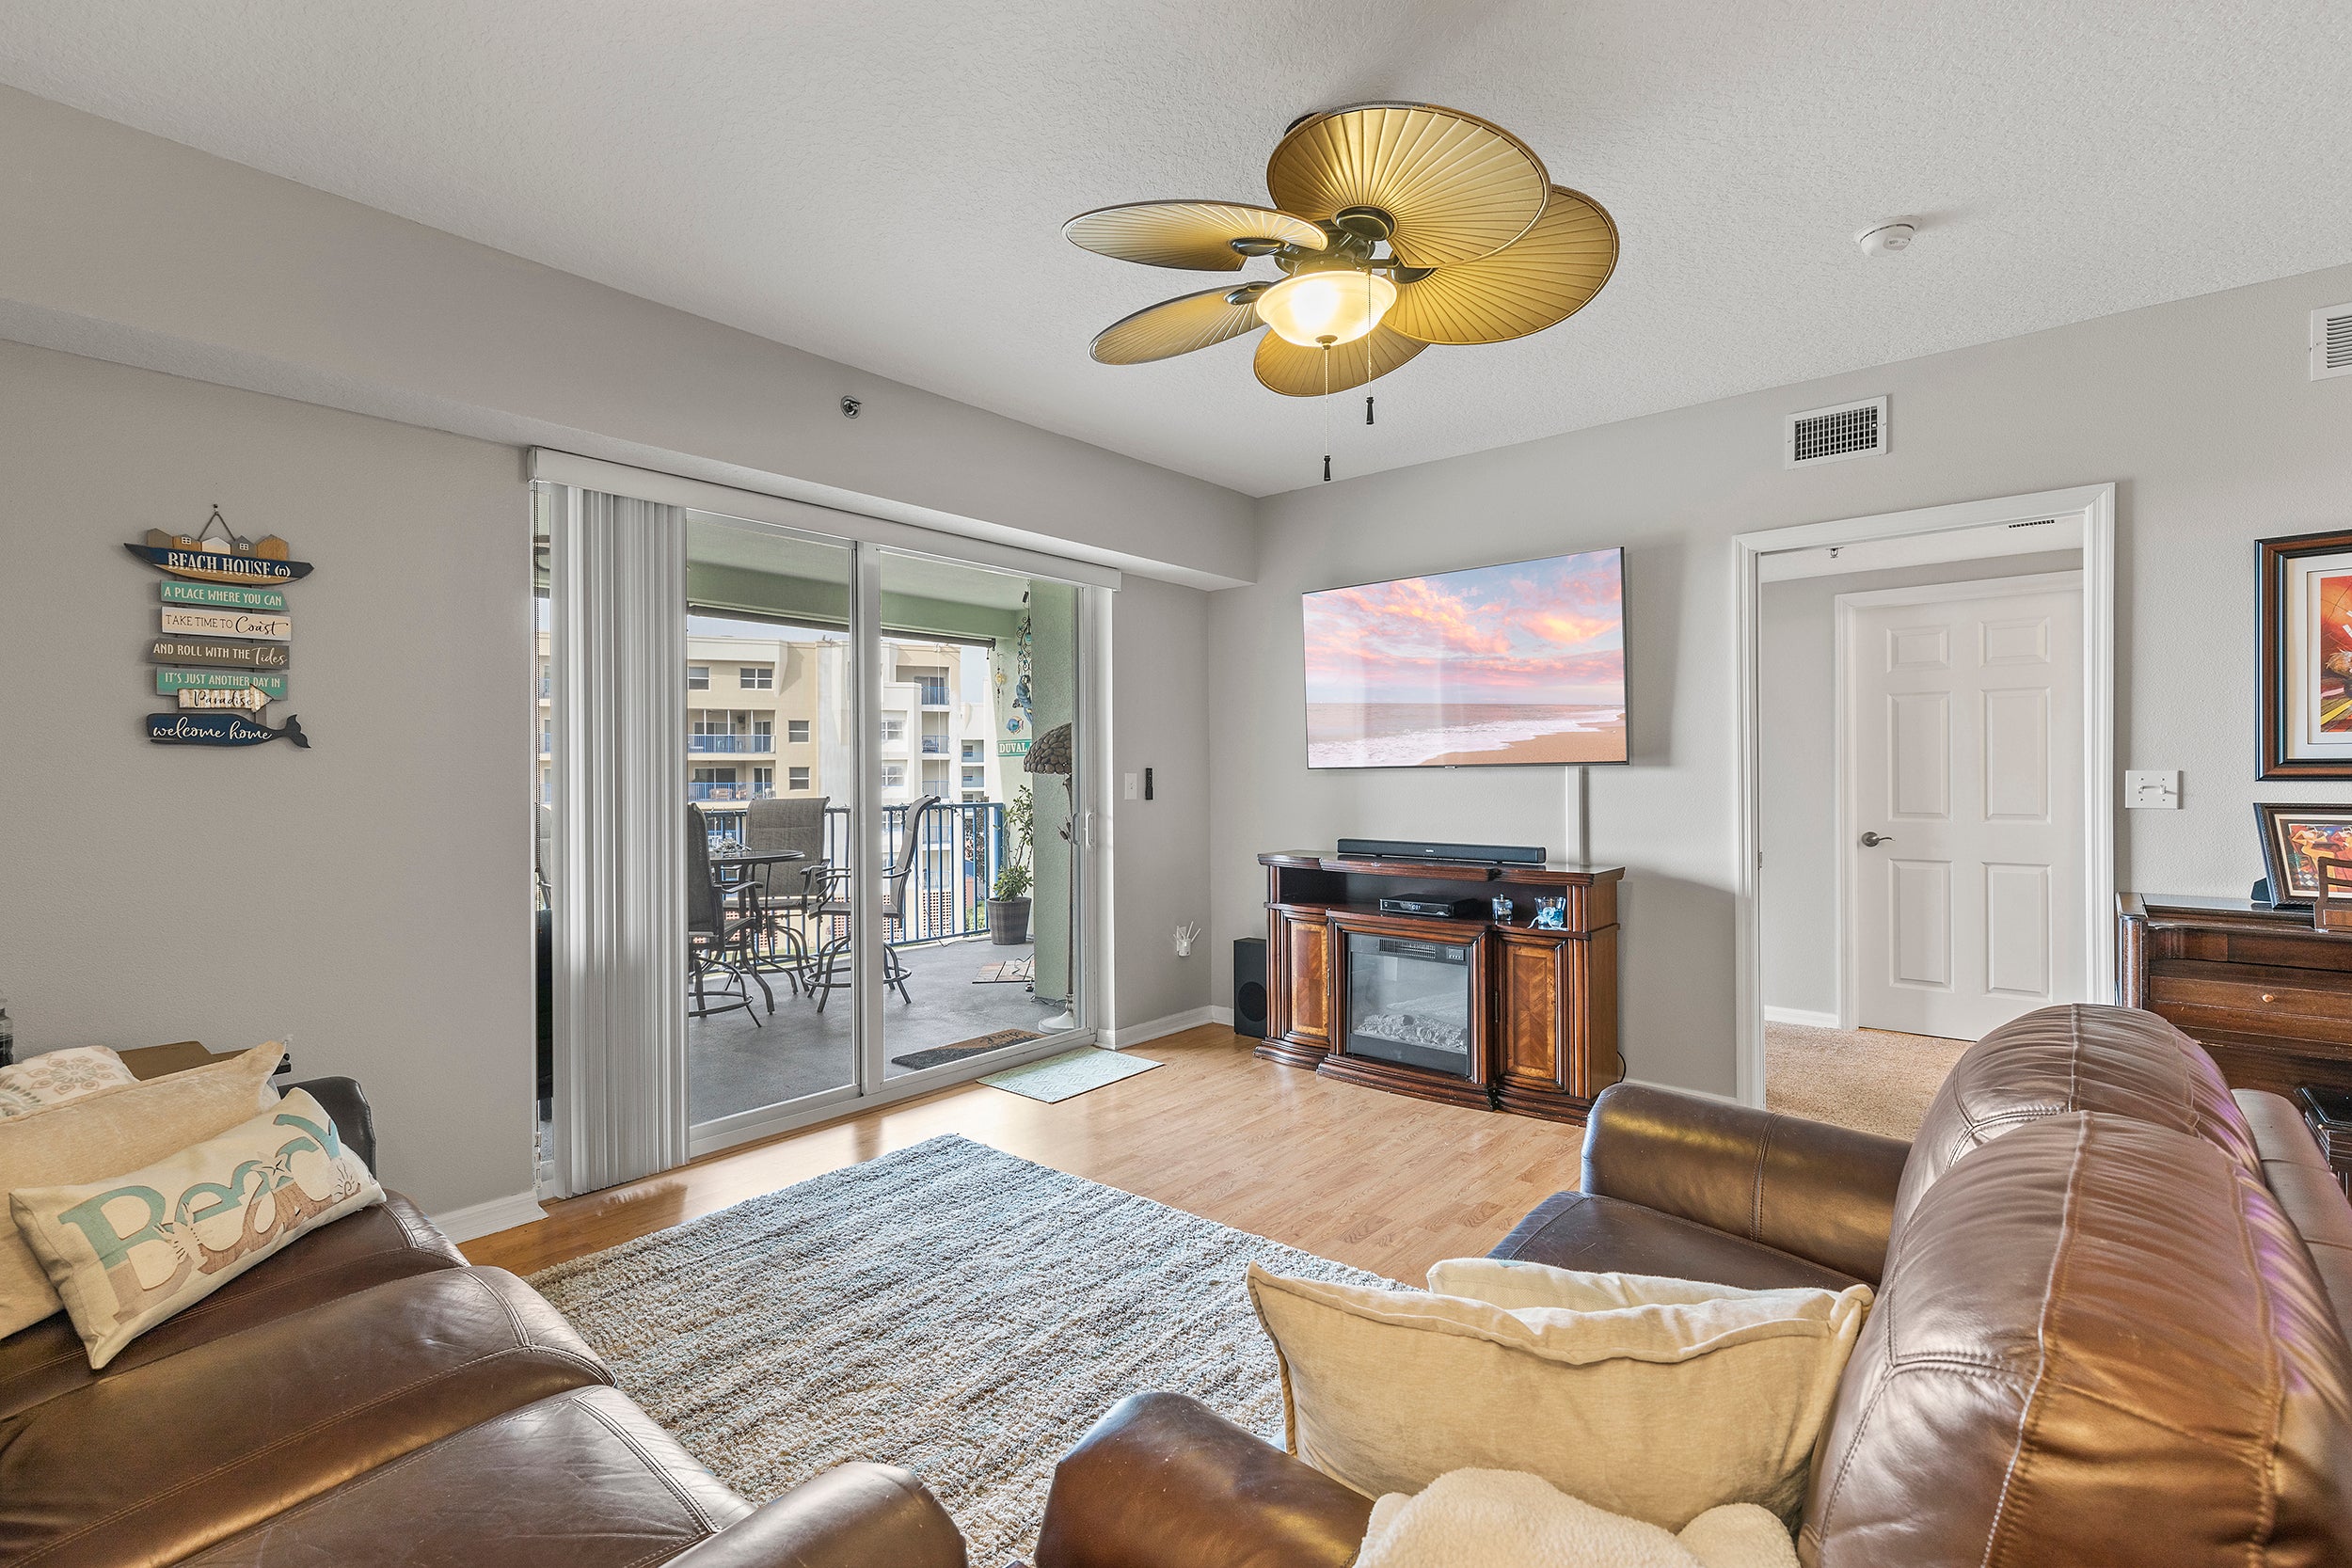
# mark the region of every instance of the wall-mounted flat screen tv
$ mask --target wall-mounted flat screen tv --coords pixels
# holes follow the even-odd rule
[[[1624,659],[1623,550],[1609,549],[1304,594],[1308,764],[1316,768],[1619,763],[1628,761]]]

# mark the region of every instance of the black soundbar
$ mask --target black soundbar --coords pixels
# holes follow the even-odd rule
[[[1406,860],[1498,865],[1543,864],[1548,857],[1544,847],[1457,844],[1424,841],[1400,841],[1342,838],[1338,843],[1339,857],[1388,860]]]

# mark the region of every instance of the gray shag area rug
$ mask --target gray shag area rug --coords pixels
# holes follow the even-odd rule
[[[809,1180],[534,1275],[532,1280],[610,1364],[617,1383],[739,1495],[761,1502],[848,1460],[897,1463],[919,1473],[957,1520],[980,1568],[1031,1553],[1055,1463],[1108,1407],[1129,1394],[1159,1388],[1190,1394],[1262,1437],[1281,1441],[1279,1370],[1242,1285],[1248,1262],[1288,1275],[1374,1286],[1391,1281],[948,1134]]]

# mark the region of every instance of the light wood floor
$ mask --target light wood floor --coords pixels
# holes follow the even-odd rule
[[[1231,1029],[1212,1024],[1135,1048],[1166,1066],[1053,1105],[974,1084],[738,1148],[638,1182],[548,1205],[548,1219],[464,1244],[471,1260],[526,1274],[946,1132],[1417,1286],[1436,1260],[1485,1253],[1528,1209],[1577,1180],[1581,1128],[1421,1101],[1263,1062]]]

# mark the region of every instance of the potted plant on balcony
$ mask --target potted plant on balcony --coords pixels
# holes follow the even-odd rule
[[[1025,784],[1005,805],[1006,858],[996,876],[987,907],[990,940],[995,945],[1019,945],[1029,941],[1031,900],[1034,809],[1030,788]]]

